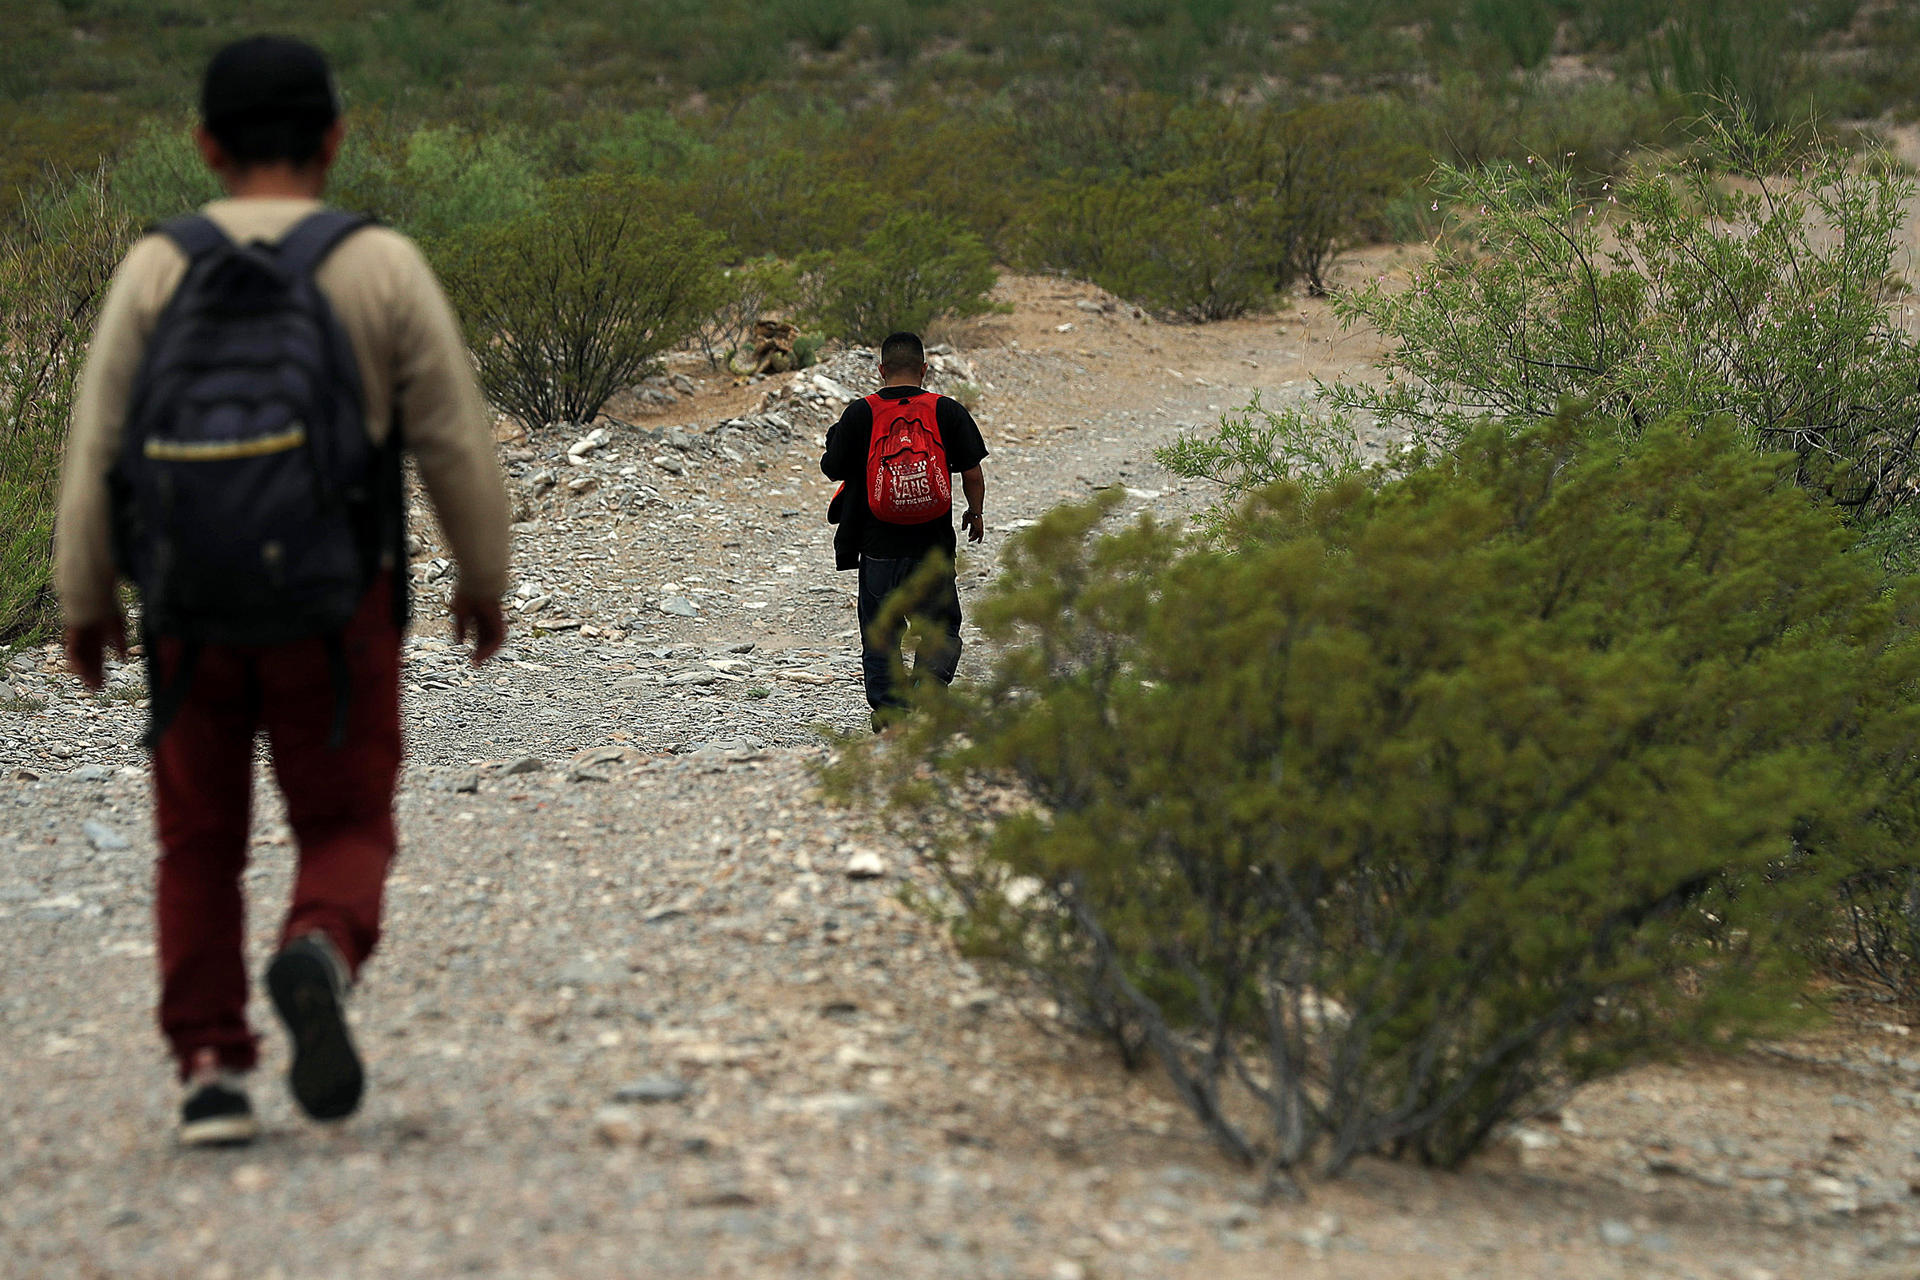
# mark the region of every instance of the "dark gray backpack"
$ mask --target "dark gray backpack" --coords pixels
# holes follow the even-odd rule
[[[160,227],[190,259],[185,277],[159,318],[135,380],[119,455],[112,474],[118,566],[138,587],[150,673],[158,639],[178,639],[183,659],[165,685],[154,684],[149,743],[155,744],[185,695],[202,645],[271,646],[319,636],[326,643],[336,691],[335,740],[343,736],[347,695],[343,635],[389,551],[401,541],[397,436],[377,450],[366,435],[360,373],[351,345],[313,279],[316,268],[341,240],[370,221],[358,215],[323,209],[302,220],[277,244],[236,244],[208,218],[193,214]]]

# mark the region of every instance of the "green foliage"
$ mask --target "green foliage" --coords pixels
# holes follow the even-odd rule
[[[218,182],[203,162],[191,136],[192,122],[183,119],[167,123],[149,123],[109,168],[111,196],[141,225],[152,225],[199,208],[222,195]]]
[[[1029,123],[1029,139],[1037,157],[1070,166],[1037,205],[1024,255],[1035,264],[1067,270],[1170,317],[1200,322],[1229,318],[1260,308],[1301,278],[1313,293],[1324,292],[1327,274],[1339,252],[1383,229],[1388,202],[1415,173],[1415,154],[1387,134],[1385,115],[1368,103],[1253,110],[1202,104],[1182,106],[1149,95],[1138,95],[1062,117]]]
[[[657,193],[642,183],[595,176],[558,185],[542,212],[479,227],[433,244],[432,251],[476,357],[482,384],[493,401],[533,426],[558,421],[588,423],[613,393],[642,375],[660,354],[692,334],[717,297],[719,246],[716,238],[688,217],[666,218],[656,213]]]
[[[509,130],[472,134],[450,127],[407,127],[375,116],[343,152],[330,181],[329,195],[336,204],[373,214],[420,240],[451,235],[465,228],[517,218],[535,211],[542,197],[544,179],[526,141]]]
[[[1277,255],[1279,210],[1262,197],[1249,193],[1223,199],[1207,189],[1203,176],[1189,172],[1143,178],[1127,177],[1101,182],[1072,177],[1057,184],[1033,221],[1027,258],[1089,280],[1167,317],[1197,322],[1227,319],[1267,305],[1274,296],[1273,266]]]
[[[39,195],[0,236],[0,642],[36,637],[52,620],[50,556],[58,473],[80,362],[114,267],[132,239],[135,225],[114,199],[105,174],[96,172]]]
[[[1796,479],[1869,523],[1900,511],[1920,486],[1920,347],[1890,313],[1898,239],[1914,184],[1888,166],[1856,166],[1837,152],[1818,153],[1789,175],[1777,176],[1784,157],[1779,136],[1718,130],[1713,158],[1745,179],[1721,183],[1701,165],[1641,169],[1609,191],[1587,197],[1565,165],[1553,159],[1469,171],[1443,165],[1435,182],[1443,202],[1457,214],[1457,233],[1436,243],[1434,257],[1403,291],[1377,282],[1338,299],[1343,316],[1376,325],[1391,342],[1384,385],[1339,384],[1329,390],[1330,404],[1407,430],[1423,441],[1450,448],[1482,416],[1525,421],[1552,415],[1569,396],[1585,402],[1632,437],[1661,420],[1729,414],[1757,447],[1793,453]]]
[[[756,323],[762,318],[784,314],[794,302],[798,287],[794,266],[774,258],[759,258],[721,272],[711,302],[711,310],[698,321],[694,337],[711,368],[719,369],[744,348],[750,346]]]
[[[1530,69],[1540,66],[1552,51],[1560,16],[1551,0],[1471,0],[1468,9],[1471,19],[1480,32],[1497,46],[1510,65]]]
[[[1656,88],[1675,91],[1691,99],[1699,108],[1719,111],[1742,110],[1768,129],[1790,124],[1791,98],[1803,73],[1805,35],[1798,6],[1791,0],[1680,0],[1672,7],[1669,19],[1647,38],[1648,77]]]
[[[1332,1171],[1375,1150],[1453,1166],[1545,1094],[1680,1046],[1719,1045],[1776,1024],[1797,1005],[1808,939],[1827,922],[1835,850],[1895,846],[1914,829],[1896,810],[1911,791],[1919,661],[1912,583],[1891,590],[1833,515],[1782,479],[1796,460],[1757,455],[1729,424],[1652,428],[1623,456],[1612,432],[1562,418],[1519,431],[1477,427],[1449,455],[1391,485],[1275,486],[1238,513],[1231,552],[1200,550],[1150,520],[1094,537],[1108,503],[1060,509],[1013,542],[992,595],[974,609],[993,654],[978,685],[926,691],[920,715],[881,742],[848,742],[829,778],[843,792],[891,800],[923,832],[942,832],[949,918],[969,949],[1038,978],[1071,1010],[1133,1054],[1150,1054],[1226,1151],[1283,1170],[1311,1160]]]
[[[1222,499],[1204,518],[1216,530],[1246,498],[1277,483],[1290,481],[1314,491],[1360,477],[1366,470],[1357,449],[1355,425],[1350,415],[1339,413],[1324,415],[1300,402],[1269,409],[1257,392],[1247,408],[1225,414],[1214,432],[1184,434],[1172,444],[1154,450],[1157,462],[1182,478],[1208,480],[1223,487]]]
[[[796,367],[805,369],[817,363],[822,349],[827,341],[826,335],[816,331],[804,331],[797,334],[793,343],[793,350]]]
[[[874,346],[893,330],[923,331],[935,318],[975,316],[992,310],[989,294],[998,279],[990,253],[975,235],[942,218],[927,214],[899,213],[888,218],[851,253],[835,254],[820,270],[815,313],[827,335]]]

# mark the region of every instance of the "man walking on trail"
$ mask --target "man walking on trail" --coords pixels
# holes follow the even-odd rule
[[[928,673],[943,683],[952,683],[960,659],[962,618],[953,566],[958,546],[952,519],[952,474],[959,473],[967,506],[960,520],[973,543],[982,540],[985,484],[980,464],[988,455],[977,424],[963,404],[923,389],[928,367],[920,337],[901,331],[886,338],[879,353],[880,391],[851,403],[828,434],[821,466],[826,477],[845,482],[828,516],[842,526],[836,537],[837,568],[859,570],[858,615],[862,641],[865,688],[876,732],[909,705],[894,685],[904,622],[878,626],[886,602],[911,581],[922,582],[922,592],[903,613],[936,630],[921,637],[913,674]],[[945,568],[931,584],[915,577],[935,557]]]
[[[178,1137],[189,1146],[248,1142],[257,1132],[243,1077],[256,1063],[256,1039],[246,1019],[242,876],[247,860],[254,739],[264,729],[299,851],[291,907],[265,982],[291,1039],[290,1088],[314,1119],[340,1119],[358,1107],[364,1079],[343,1012],[346,991],[378,941],[384,881],[396,846],[392,802],[402,750],[398,690],[407,578],[401,431],[461,570],[451,609],[457,638],[473,637],[476,666],[502,645],[508,511],[486,411],[454,318],[419,250],[401,235],[324,207],[319,200],[342,137],[337,93],[322,54],[300,41],[260,36],[222,49],[204,74],[198,147],[230,196],[139,240],[115,273],[82,373],[63,473],[54,562],[70,667],[91,690],[102,687],[104,647],[125,650],[115,571],[139,587],[153,719],[149,732],[160,848],[156,888],[161,1025],[185,1086]]]

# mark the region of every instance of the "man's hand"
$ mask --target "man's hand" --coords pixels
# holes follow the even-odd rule
[[[974,508],[963,513],[961,520],[962,526],[967,530],[969,542],[980,542],[984,535],[984,525],[983,514],[981,510]]]
[[[88,691],[99,692],[105,684],[104,652],[109,645],[123,661],[127,656],[124,622],[115,606],[104,620],[79,627],[68,627],[63,636],[68,667]]]
[[[483,600],[475,599],[456,592],[450,604],[455,642],[465,644],[471,631],[472,637],[471,665],[480,667],[496,654],[505,642],[507,625],[501,604],[497,599]]]

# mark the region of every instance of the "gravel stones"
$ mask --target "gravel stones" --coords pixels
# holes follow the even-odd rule
[[[502,775],[510,777],[537,773],[543,771],[547,768],[546,762],[537,756],[528,755],[514,759],[504,766],[501,771]]]
[[[887,872],[887,863],[878,851],[863,848],[854,850],[847,858],[843,870],[847,878],[854,880],[866,880],[884,877]]]
[[[619,1088],[614,1095],[614,1102],[625,1104],[653,1104],[679,1102],[692,1095],[692,1087],[689,1082],[678,1077],[665,1075],[654,1075],[640,1078]]]
[[[151,856],[143,775],[65,786],[61,759],[140,767],[141,710],[123,697],[82,697],[46,648],[15,655],[9,682],[45,708],[0,710],[0,776],[41,775],[0,787],[0,922],[10,969],[0,988],[0,1228],[7,1275],[564,1276],[884,1276],[910,1280],[1039,1280],[1065,1259],[1099,1280],[1259,1280],[1306,1270],[1351,1276],[1547,1274],[1904,1275],[1920,1225],[1912,1197],[1896,1198],[1915,1148],[1911,1079],[1891,1066],[1678,1063],[1580,1092],[1585,1138],[1563,1126],[1542,1170],[1515,1175],[1512,1148],[1446,1176],[1365,1161],[1350,1181],[1312,1188],[1313,1203],[1244,1205],[1259,1179],[1212,1154],[1150,1070],[1129,1074],[1016,983],[997,993],[894,890],[933,891],[927,869],[816,792],[817,724],[863,729],[850,579],[831,571],[823,523],[779,517],[825,504],[814,436],[828,400],[683,429],[689,451],[623,423],[577,464],[566,459],[580,428],[544,429],[506,463],[530,515],[515,533],[515,588],[580,629],[543,635],[517,623],[510,655],[476,672],[444,637],[432,525],[420,520],[419,620],[406,648],[404,708],[411,764],[398,801],[403,850],[388,890],[387,932],[351,1011],[374,1081],[364,1113],[324,1133],[301,1122],[277,1087],[287,1047],[269,1018],[255,1098],[270,1139],[243,1156],[182,1154],[169,1141],[176,1096],[152,1035]],[[1143,458],[1205,402],[1160,415],[1123,374],[1110,389],[1078,381],[1062,361],[1004,347],[974,354],[993,414],[1086,428],[1025,440],[989,421],[991,514],[1034,518],[1054,502],[1061,473],[1169,491]],[[1694,1127],[1752,1148],[1720,1163],[1788,1170],[1778,1196],[1645,1172],[1641,1155],[1690,1115]],[[251,956],[271,952],[292,864],[278,799],[262,784],[249,879]],[[1271,343],[1265,319],[1240,325],[1140,329],[1168,351],[1149,362],[1201,369],[1182,343]],[[857,882],[843,868],[866,843],[888,852],[885,880]],[[1636,1224],[1636,1253],[1616,1255],[1595,1235],[1600,1216]],[[1090,289],[1047,280],[1050,330]],[[870,352],[827,370],[850,391],[870,385]],[[138,838],[97,850],[82,832],[89,819]],[[622,1092],[654,1076],[688,1086],[677,1099]],[[677,478],[648,463],[666,449],[698,464]],[[664,594],[698,604],[691,615],[660,614]],[[682,671],[716,672],[714,684],[668,685]],[[1863,1108],[1830,1103],[1840,1074]],[[508,774],[499,761],[574,762]],[[575,496],[553,474],[598,482]],[[1662,1100],[1624,1099],[1650,1079]]]
[[[115,852],[131,849],[131,841],[119,831],[96,819],[88,819],[82,825],[83,833],[87,841],[97,852]]]

